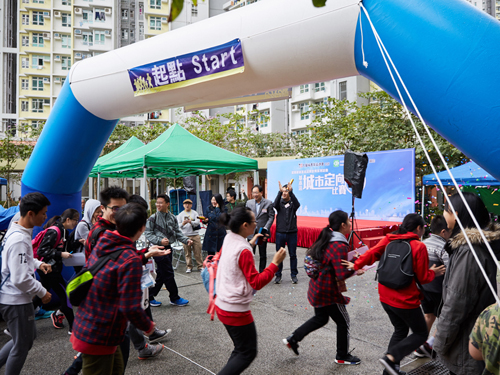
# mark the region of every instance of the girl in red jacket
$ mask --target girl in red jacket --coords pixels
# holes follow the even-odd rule
[[[385,368],[384,374],[398,375],[405,373],[400,371],[399,364],[404,357],[418,348],[426,341],[428,334],[426,323],[420,306],[421,294],[414,279],[409,286],[397,290],[389,288],[379,283],[378,287],[380,299],[382,306],[388,315],[391,322],[394,327],[394,332],[389,343],[387,354],[379,360]],[[445,271],[444,265],[437,267],[433,265],[429,270],[428,263],[428,255],[426,247],[420,240],[424,233],[425,222],[422,217],[417,214],[410,214],[405,217],[397,232],[388,234],[376,245],[353,263],[343,260],[342,264],[349,269],[358,270],[379,260],[384,253],[387,245],[393,240],[408,240],[412,250],[414,274],[421,284],[429,283],[437,276],[443,275]],[[407,336],[411,328],[412,334]]]

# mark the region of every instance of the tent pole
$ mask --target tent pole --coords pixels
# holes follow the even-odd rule
[[[196,176],[196,185],[195,183],[196,191],[196,210],[199,214],[199,207],[201,207],[200,194],[199,177],[200,176]],[[202,210],[201,212],[203,212]]]
[[[132,194],[135,194],[135,186],[136,180],[134,176],[132,183],[132,190],[133,190]]]
[[[421,214],[425,221],[425,216],[424,212],[425,206],[425,186],[426,185],[422,184],[422,193],[421,197],[422,201],[422,207]]]
[[[97,195],[99,198],[100,194],[100,187],[101,177],[101,173],[98,173],[97,182]]]
[[[142,195],[144,199],[148,202],[147,191],[147,169],[145,166],[143,169],[143,195]],[[149,203],[148,204],[149,206]]]
[[[157,177],[156,182],[156,198],[159,194],[159,180]]]

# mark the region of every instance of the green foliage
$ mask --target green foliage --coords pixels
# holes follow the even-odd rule
[[[326,0],[312,0],[314,6],[317,7],[322,7],[326,5]]]
[[[172,22],[173,21],[178,17],[181,12],[183,8],[184,2],[184,0],[172,0],[171,2],[170,13],[169,17],[168,22]],[[193,0],[193,5],[196,6],[197,4],[197,0]]]

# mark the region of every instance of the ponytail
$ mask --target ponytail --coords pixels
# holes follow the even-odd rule
[[[332,231],[339,231],[342,223],[347,223],[349,218],[347,213],[341,210],[338,210],[331,213],[329,217],[329,224],[323,228],[319,236],[315,242],[309,250],[308,248],[307,255],[320,262],[323,258],[324,252],[328,245],[332,236]]]

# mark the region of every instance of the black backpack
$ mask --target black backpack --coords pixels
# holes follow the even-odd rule
[[[420,288],[420,284],[413,271],[413,260],[412,251],[410,243],[411,240],[394,240],[388,244],[377,268],[377,277],[379,283],[391,289],[395,289],[396,290],[408,287],[414,279]]]
[[[75,228],[71,233],[68,239],[68,251],[72,252],[73,253],[77,253],[84,252],[84,245],[80,241],[75,239],[76,230],[76,226]],[[87,226],[90,231],[90,225],[85,221],[83,220],[79,222],[84,222]]]

